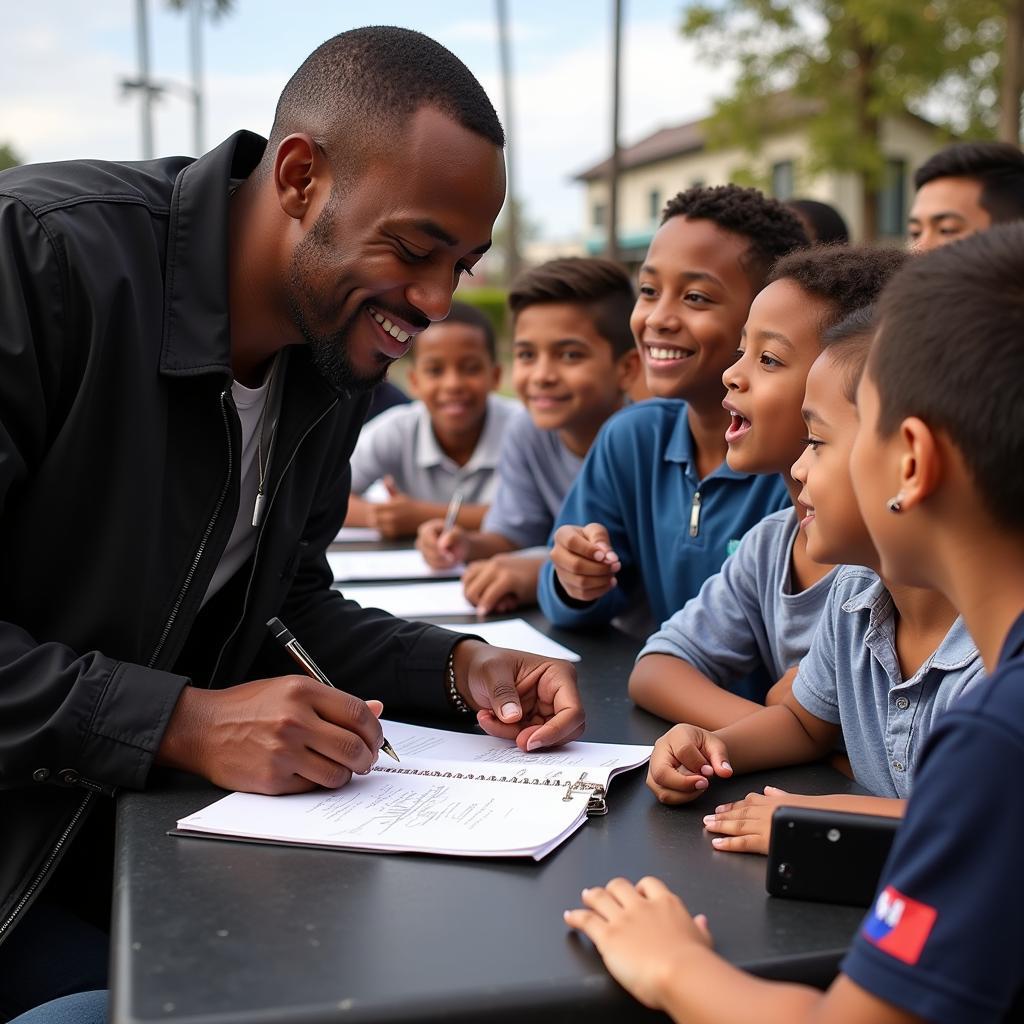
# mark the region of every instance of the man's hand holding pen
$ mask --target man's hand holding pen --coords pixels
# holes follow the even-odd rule
[[[347,783],[353,774],[366,774],[378,758],[384,736],[377,718],[383,707],[379,701],[365,701],[302,674],[256,680],[217,691],[185,687],[176,706],[158,752],[158,762],[196,774],[226,789],[271,794],[302,792],[319,787],[335,789]]]

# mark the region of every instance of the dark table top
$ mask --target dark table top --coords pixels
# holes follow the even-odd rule
[[[221,792],[197,779],[169,775],[146,792],[125,794],[118,805],[112,1021],[456,1021],[553,1021],[566,1016],[596,1022],[654,1018],[611,982],[589,942],[567,932],[561,911],[579,905],[579,889],[619,876],[657,875],[682,896],[693,912],[707,912],[718,950],[731,961],[765,976],[825,983],[864,914],[858,909],[769,898],[765,893],[765,858],[715,852],[700,820],[709,807],[772,782],[799,793],[853,792],[854,784],[824,765],[814,765],[713,783],[709,794],[683,809],[660,806],[646,788],[642,769],[619,777],[610,784],[608,816],[593,819],[540,863],[328,851],[166,836],[177,819],[212,802]],[[635,708],[626,695],[626,682],[639,643],[609,628],[586,634],[550,629],[536,613],[524,617],[584,657],[577,669],[588,712],[587,740],[652,744],[667,724]]]

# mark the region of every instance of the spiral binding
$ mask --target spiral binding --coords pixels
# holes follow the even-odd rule
[[[588,798],[587,814],[592,816],[607,814],[606,793],[605,787],[597,783],[586,781],[587,773],[583,771],[577,780],[566,782],[549,779],[528,778],[523,776],[491,775],[435,770],[425,770],[403,767],[375,765],[372,770],[379,773],[414,775],[424,777],[485,781],[564,788],[563,802],[568,802],[576,795],[585,794]]]

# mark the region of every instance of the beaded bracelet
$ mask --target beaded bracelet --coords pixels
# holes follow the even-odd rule
[[[454,662],[455,651],[457,643],[450,652],[447,664],[447,679],[446,694],[449,702],[456,711],[466,714],[474,714],[473,710],[463,697],[456,685]]]

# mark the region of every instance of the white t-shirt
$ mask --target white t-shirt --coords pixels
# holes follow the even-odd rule
[[[264,410],[268,400],[272,375],[268,372],[260,386],[252,390],[237,381],[232,381],[232,397],[241,423],[241,453],[236,462],[240,475],[239,504],[235,522],[226,547],[204,597],[204,604],[218,592],[251,555],[255,548],[258,531],[252,524],[254,508],[259,485],[259,468],[257,454]],[[262,459],[267,460],[269,454],[264,450]]]

